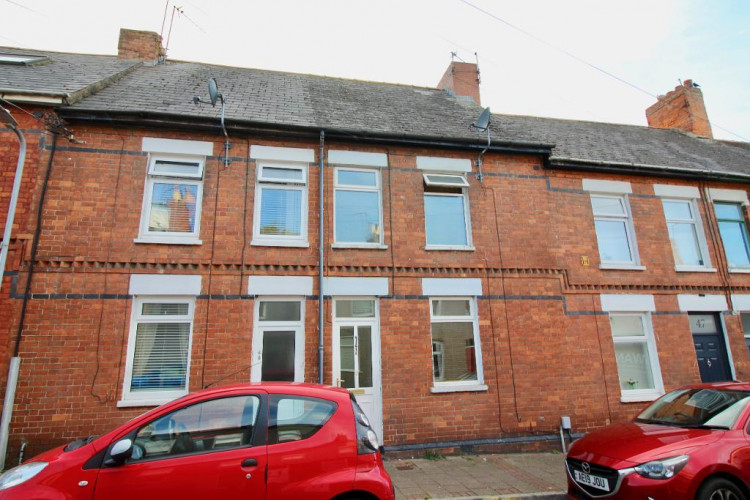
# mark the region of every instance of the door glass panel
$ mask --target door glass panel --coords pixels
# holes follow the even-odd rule
[[[373,300],[336,300],[336,318],[371,318],[375,317],[375,309]]]
[[[264,301],[260,303],[258,316],[260,321],[299,321],[301,317],[300,313],[301,301],[284,301],[280,302],[274,301]]]
[[[262,371],[261,378],[262,381],[294,381],[295,331],[265,331],[263,335]]]
[[[347,388],[355,388],[355,359],[354,327],[349,326],[340,328],[340,386]]]
[[[714,333],[718,332],[714,315],[701,315],[703,314],[695,315],[689,315],[690,320],[691,330],[693,334],[702,333]]]
[[[372,387],[373,384],[372,379],[372,357],[371,326],[360,326],[358,329],[358,337],[357,346],[359,365],[359,387]]]

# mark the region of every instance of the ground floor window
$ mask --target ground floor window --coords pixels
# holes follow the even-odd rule
[[[635,398],[660,395],[663,391],[657,354],[651,324],[650,314],[646,313],[610,313],[610,320],[621,391],[624,400],[630,397]]]
[[[156,403],[168,401],[187,393],[194,310],[194,298],[136,297],[133,304],[126,373],[123,395],[123,400],[152,400]]]
[[[483,376],[481,368],[481,356],[476,308],[476,301],[472,298],[434,298],[430,300],[433,377],[435,387],[444,386],[478,385],[483,383]]]

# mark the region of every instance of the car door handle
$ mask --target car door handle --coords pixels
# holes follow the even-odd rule
[[[258,464],[258,460],[253,458],[249,458],[242,461],[241,465],[242,467],[246,467],[257,466]]]

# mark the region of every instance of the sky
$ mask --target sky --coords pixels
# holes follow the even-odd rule
[[[699,83],[716,139],[750,141],[750,0],[630,0],[626,2],[606,0],[133,0],[118,2],[110,0],[0,0],[0,46],[101,54],[116,54],[119,28],[162,32],[170,59],[431,87],[435,87],[452,59],[480,63],[482,104],[497,113],[645,125],[645,109],[687,78]]]

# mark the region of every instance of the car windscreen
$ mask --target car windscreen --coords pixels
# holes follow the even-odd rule
[[[750,401],[750,391],[724,390],[713,388],[679,389],[667,394],[655,402],[635,418],[637,422],[685,427],[727,429],[732,428],[740,415]]]

